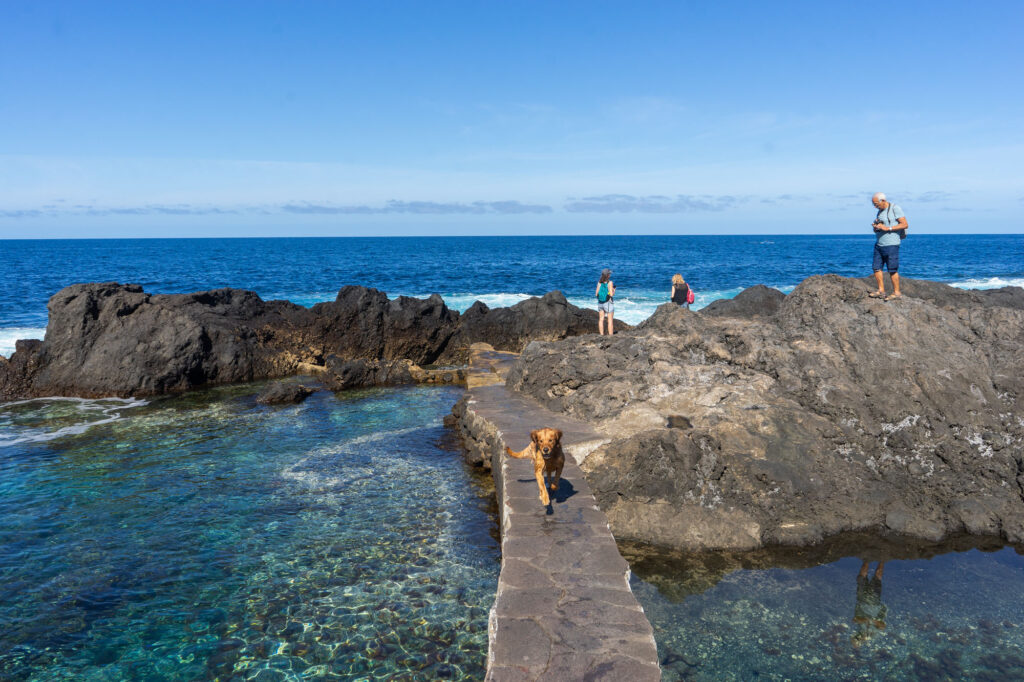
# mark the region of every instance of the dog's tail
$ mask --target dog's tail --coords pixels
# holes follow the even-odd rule
[[[517,458],[529,458],[532,456],[528,453],[529,447],[519,452],[515,452],[510,448],[506,446],[506,453],[511,456]]]

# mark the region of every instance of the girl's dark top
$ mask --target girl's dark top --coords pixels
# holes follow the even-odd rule
[[[677,286],[671,299],[674,303],[682,305],[687,303],[687,294],[689,290],[688,284],[683,284],[681,287]]]

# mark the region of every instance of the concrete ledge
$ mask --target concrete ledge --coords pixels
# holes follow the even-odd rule
[[[490,612],[487,680],[607,680],[641,682],[660,680],[657,651],[651,627],[628,585],[629,567],[618,551],[604,514],[600,510],[576,462],[606,440],[588,425],[555,414],[497,384],[471,388],[453,411],[472,460],[490,464],[495,483],[501,526],[502,565],[495,602]],[[551,512],[541,505],[531,462],[505,456],[505,445],[519,451],[528,444],[530,430],[545,427],[561,428],[567,457],[559,491],[552,498]]]

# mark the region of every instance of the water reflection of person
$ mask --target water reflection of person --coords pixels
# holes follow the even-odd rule
[[[870,562],[864,559],[857,578],[857,589],[855,610],[853,620],[857,626],[857,631],[852,638],[852,645],[858,646],[869,639],[875,634],[874,630],[883,631],[886,627],[886,621],[887,607],[882,603],[881,596],[884,561],[879,561],[872,578],[868,578]]]

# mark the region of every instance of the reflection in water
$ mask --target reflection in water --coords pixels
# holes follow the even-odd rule
[[[620,552],[630,564],[632,571],[646,583],[656,586],[662,597],[671,601],[679,601],[712,588],[727,575],[735,571],[779,568],[800,570],[833,563],[847,557],[858,557],[865,561],[915,560],[930,559],[949,553],[976,550],[983,552],[997,552],[1005,547],[1006,543],[996,538],[969,536],[954,536],[938,544],[911,538],[879,536],[865,533],[848,533],[827,539],[816,545],[804,547],[775,546],[748,551],[683,552],[625,541],[619,542]]]
[[[872,577],[868,577],[870,561],[864,560],[857,577],[856,601],[853,622],[860,627],[850,641],[857,646],[870,638],[875,631],[883,631],[886,627],[885,621],[887,610],[882,600],[882,579],[884,568],[884,562],[879,562]]]
[[[960,537],[940,545],[848,534],[812,548],[780,548],[750,552],[681,553],[627,544],[619,545],[633,572],[631,586],[654,627],[665,680],[830,679],[1024,679],[1024,617],[1016,596],[1024,592],[1024,558],[1021,550],[992,539]]]

